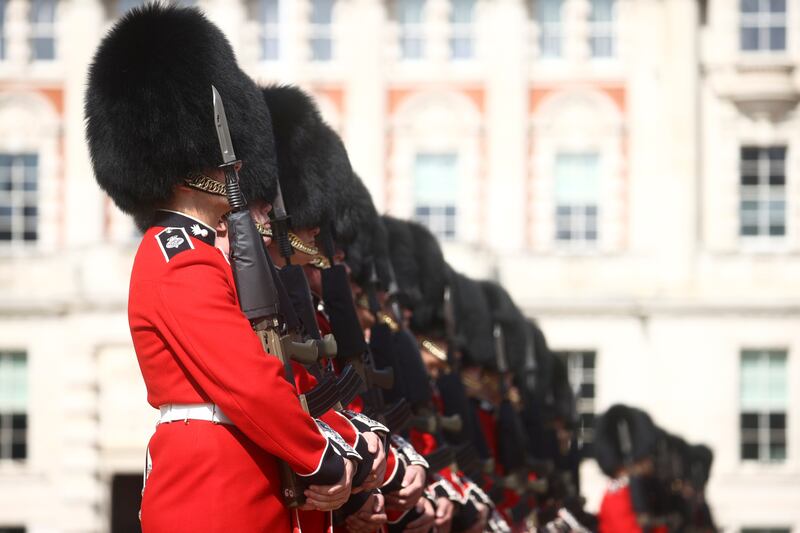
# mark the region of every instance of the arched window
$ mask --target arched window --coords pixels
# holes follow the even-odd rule
[[[560,250],[570,252],[618,250],[625,237],[624,218],[626,206],[622,203],[624,182],[622,115],[614,101],[602,92],[591,89],[577,89],[558,92],[547,97],[534,109],[532,136],[532,183],[529,231],[532,248],[542,251]]]
[[[463,94],[455,91],[436,91],[416,94],[406,98],[393,113],[390,146],[390,176],[387,195],[389,211],[403,217],[414,218],[425,225],[441,239],[476,242],[479,234],[478,207],[482,146],[480,113],[472,101]]]

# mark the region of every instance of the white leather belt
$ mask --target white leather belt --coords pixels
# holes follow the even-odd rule
[[[234,425],[232,421],[224,414],[216,404],[210,403],[202,404],[166,404],[159,407],[161,415],[158,423],[167,423],[177,421],[199,420],[222,424]]]

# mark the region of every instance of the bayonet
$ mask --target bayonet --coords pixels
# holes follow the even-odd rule
[[[212,93],[215,123],[218,138],[223,160],[223,165],[227,165],[237,161],[233,146],[223,103],[221,97],[216,89],[212,84]]]

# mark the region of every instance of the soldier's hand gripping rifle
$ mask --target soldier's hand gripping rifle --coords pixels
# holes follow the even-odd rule
[[[285,378],[294,388],[294,380],[290,361],[286,355],[281,337],[283,325],[278,298],[261,237],[256,228],[239,187],[237,168],[240,162],[236,159],[221,98],[216,88],[212,87],[215,123],[223,159],[221,167],[225,173],[226,190],[231,210],[227,218],[228,235],[230,246],[230,260],[242,312],[249,320],[267,354],[278,357],[284,368]],[[296,508],[304,503],[302,485],[297,475],[286,462],[279,460],[283,499],[288,507]]]

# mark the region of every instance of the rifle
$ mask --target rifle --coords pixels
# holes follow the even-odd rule
[[[530,493],[542,494],[547,488],[547,481],[542,479],[530,480],[528,474],[527,448],[519,417],[510,400],[508,383],[509,369],[503,327],[499,324],[495,324],[493,330],[496,360],[499,377],[499,388],[501,401],[498,410],[498,458],[506,473],[505,477],[500,480],[501,486],[523,495]]]
[[[445,439],[460,448],[459,458],[462,459],[458,464],[461,470],[472,475],[476,475],[483,471],[484,467],[480,463],[480,455],[474,450],[469,450],[470,447],[475,448],[474,439],[483,439],[483,435],[478,429],[474,419],[470,414],[471,406],[460,376],[461,362],[457,347],[456,320],[452,297],[452,291],[450,286],[446,286],[443,295],[443,311],[447,352],[446,356],[450,372],[442,373],[437,380],[437,386],[441,394],[444,416],[458,415],[462,424],[454,431],[448,431],[444,433]]]
[[[250,322],[266,354],[276,356],[283,366],[285,379],[294,387],[294,379],[291,364],[285,351],[282,337],[283,319],[280,311],[279,300],[262,239],[257,230],[240,189],[237,167],[240,163],[235,156],[222,100],[216,88],[212,86],[212,94],[216,128],[223,159],[222,168],[225,176],[226,192],[231,209],[227,219],[230,248],[230,259],[241,310]],[[285,461],[278,460],[284,501],[289,508],[297,508],[305,502],[301,483],[297,475]],[[304,411],[308,412],[308,406],[302,401]]]

